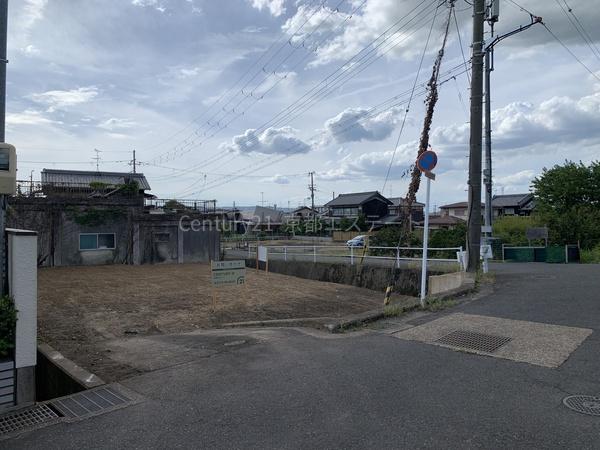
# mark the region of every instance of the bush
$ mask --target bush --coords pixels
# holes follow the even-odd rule
[[[600,244],[597,244],[596,246],[588,250],[582,249],[580,255],[581,263],[600,263]]]
[[[17,311],[15,307],[13,299],[7,295],[0,297],[0,357],[7,357],[14,348],[15,332],[15,327],[17,319]]]
[[[526,229],[539,226],[538,222],[535,217],[527,216],[501,216],[503,217],[496,218],[493,223],[493,236],[501,239],[503,244],[515,246],[525,246],[529,245],[526,235]]]

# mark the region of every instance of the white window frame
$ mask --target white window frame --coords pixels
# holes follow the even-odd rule
[[[78,245],[79,249],[79,251],[85,251],[83,252],[91,251],[95,251],[112,250],[116,249],[116,233],[107,233],[99,232],[97,233],[79,233],[78,239],[79,239]],[[82,249],[81,246],[81,236],[92,236],[90,235],[96,236],[96,248],[90,249]],[[110,247],[98,248],[98,241],[99,235],[113,235],[113,247]]]

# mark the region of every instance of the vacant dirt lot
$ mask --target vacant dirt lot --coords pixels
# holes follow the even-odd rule
[[[200,328],[212,328],[228,322],[294,318],[335,317],[370,310],[382,306],[382,294],[370,290],[349,286],[303,279],[272,273],[257,272],[248,268],[245,286],[222,288],[216,291],[216,311],[212,312],[213,292],[211,288],[209,266],[202,264],[183,264],[185,265],[110,266],[43,268],[39,270],[39,325],[40,339],[48,343],[87,369],[109,379],[116,379],[115,374],[127,374],[129,369],[111,360],[107,343],[112,340],[145,335],[191,331]]]

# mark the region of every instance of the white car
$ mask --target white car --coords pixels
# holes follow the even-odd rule
[[[365,246],[365,243],[367,236],[364,235],[360,235],[353,238],[346,243],[347,247],[356,247],[361,248]]]

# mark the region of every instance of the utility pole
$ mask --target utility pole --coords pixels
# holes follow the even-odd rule
[[[310,182],[309,189],[311,193],[311,216],[315,217],[314,194],[315,189],[314,182],[314,171],[310,171],[312,172],[309,172],[310,178]]]
[[[467,272],[476,272],[479,266],[481,237],[481,181],[482,159],[482,125],[483,73],[484,54],[483,50],[485,11],[485,0],[473,0],[472,70],[470,108],[470,140],[468,190],[468,224],[467,247],[468,256],[467,267]]]
[[[101,151],[97,149],[94,149],[94,151],[96,154],[96,156],[91,158],[96,161],[96,171],[99,172],[99,165],[100,159],[101,159],[99,155]]]
[[[261,206],[264,207],[264,192],[261,191]]]
[[[492,194],[493,190],[492,171],[492,151],[491,137],[492,133],[491,124],[491,82],[490,77],[491,73],[494,69],[494,46],[506,38],[526,30],[537,23],[542,23],[542,18],[530,14],[530,23],[524,26],[520,26],[516,29],[495,38],[485,47],[485,167],[484,171],[485,197],[485,214],[484,214],[486,234],[491,235],[491,229],[493,222]],[[493,25],[498,19],[499,13],[498,0],[493,0],[490,9],[490,13],[488,18],[491,28],[491,34],[493,38]]]
[[[7,56],[7,31],[8,9],[8,0],[0,0],[0,142],[5,143],[5,121],[6,99],[6,73],[8,61]],[[2,194],[0,197],[0,293],[4,295],[8,292],[7,280],[8,278],[6,234],[5,230],[6,226],[7,195]]]
[[[135,175],[136,171],[136,151],[134,148],[133,153],[133,160],[132,158],[133,172]]]

